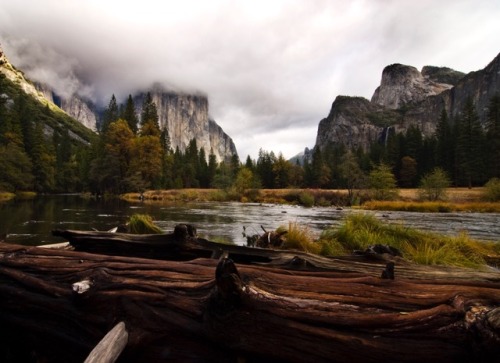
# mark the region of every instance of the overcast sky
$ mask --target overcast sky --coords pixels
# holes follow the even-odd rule
[[[332,103],[337,95],[363,96],[370,99],[380,80],[383,68],[393,62],[412,65],[420,69],[425,65],[445,66],[465,72],[483,69],[500,51],[500,0],[368,0],[364,1],[330,0],[246,0],[179,0],[175,1],[155,0],[0,0],[0,42],[10,60],[32,78],[47,82],[62,94],[78,91],[106,105],[114,92],[119,101],[130,93],[159,81],[178,90],[205,93],[209,99],[211,116],[234,141],[242,161],[249,155],[256,160],[260,148],[290,158],[305,148],[314,146],[319,121],[328,115]]]

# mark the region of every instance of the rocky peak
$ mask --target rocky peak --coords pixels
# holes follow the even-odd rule
[[[320,121],[317,134],[316,145],[321,149],[332,143],[335,144],[342,144],[349,148],[356,148],[360,147],[364,149],[368,148],[370,144],[380,139],[381,132],[388,127],[392,127],[401,121],[401,115],[396,111],[385,108],[361,97],[338,96],[333,103],[328,117]]]
[[[178,147],[180,151],[185,151],[191,140],[196,139],[198,149],[203,147],[208,158],[211,149],[219,161],[225,160],[229,160],[233,155],[237,155],[236,149],[232,140],[215,121],[211,120],[209,116],[209,105],[207,97],[201,94],[190,94],[168,91],[156,85],[149,92],[157,108],[160,128],[167,130],[171,141],[171,146],[174,150]],[[133,98],[139,115],[146,93],[142,92]]]
[[[400,64],[393,64],[388,66],[383,70],[381,82],[380,86],[376,89],[372,97],[371,102],[393,109],[397,109],[409,103],[414,103],[419,102],[430,96],[438,94],[452,87],[452,84],[439,83],[431,79],[431,77],[426,77],[414,67]],[[429,68],[425,71],[429,72]]]
[[[422,76],[427,78],[434,82],[442,84],[451,85],[455,86],[465,75],[464,73],[445,67],[428,66],[424,66],[421,71]]]
[[[443,109],[453,119],[461,113],[468,99],[473,99],[480,120],[484,125],[487,118],[489,103],[492,97],[500,92],[500,54],[484,69],[465,75],[449,68],[425,66],[420,73],[416,68],[399,64],[394,64],[387,67],[383,71],[381,84],[374,93],[371,102],[363,98],[340,96],[334,101],[328,117],[320,121],[315,147],[322,148],[330,144],[341,144],[351,148],[361,147],[366,150],[373,141],[383,142],[389,132],[405,132],[411,126],[417,127],[425,137],[433,135]]]

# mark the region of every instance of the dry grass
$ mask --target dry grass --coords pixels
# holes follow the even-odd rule
[[[486,260],[500,257],[500,248],[497,243],[479,241],[471,239],[468,235],[463,233],[456,236],[447,236],[421,231],[401,225],[394,225],[385,223],[368,214],[351,214],[340,227],[324,230],[320,238],[320,243],[328,247],[331,252],[350,253],[355,250],[363,250],[372,245],[379,244],[388,245],[400,250],[404,258],[419,264],[459,266],[466,267],[480,267],[486,265]],[[332,256],[337,253],[327,253]]]

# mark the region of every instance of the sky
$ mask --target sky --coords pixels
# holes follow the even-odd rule
[[[113,93],[120,100],[157,82],[177,91],[202,93],[208,96],[210,115],[234,141],[241,160],[257,158],[260,149],[290,158],[305,149],[314,147],[319,122],[328,115],[333,102],[337,95],[360,96],[370,99],[380,80],[384,66],[397,63],[415,66],[420,70],[424,65],[445,66],[464,72],[482,69],[500,53],[500,0],[265,0],[176,0],[118,0],[0,0],[0,44],[11,62],[33,79],[48,83],[64,96],[77,92],[102,105],[108,104]]]

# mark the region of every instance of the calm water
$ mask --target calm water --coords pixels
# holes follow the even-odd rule
[[[319,235],[324,228],[340,224],[345,216],[350,213],[360,213],[348,209],[338,210],[334,208],[307,208],[291,206],[231,203],[196,203],[172,205],[141,203],[133,203],[117,200],[106,201],[102,200],[85,199],[75,195],[61,195],[57,196],[42,196],[30,201],[12,201],[0,204],[0,234],[7,234],[6,242],[33,245],[61,242],[61,238],[51,237],[52,229],[107,230],[127,221],[131,215],[138,213],[151,215],[159,226],[167,232],[171,232],[177,223],[190,223],[197,227],[199,235],[208,239],[229,241],[239,244],[245,244],[246,240],[243,236],[243,226],[248,234],[262,234],[261,225],[268,230],[273,230],[282,225],[286,225],[290,222],[297,222],[301,225],[305,225]],[[393,212],[375,212],[375,216],[391,223],[401,223],[405,225],[446,234],[455,234],[461,231],[466,231],[473,237],[487,240],[500,241],[500,214],[455,213],[437,214]]]

